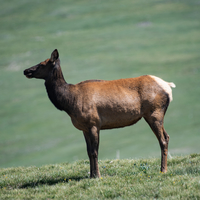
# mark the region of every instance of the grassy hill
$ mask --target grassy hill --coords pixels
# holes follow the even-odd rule
[[[0,199],[82,199],[162,199],[200,199],[200,154],[190,154],[192,155],[171,158],[168,162],[168,172],[165,174],[159,173],[160,165],[160,159],[140,159],[136,160],[132,159],[114,160],[103,160],[99,161],[100,166],[100,170],[102,177],[99,179],[90,179],[88,174],[89,168],[89,162],[84,160],[78,161],[71,164],[66,163],[51,165],[47,165],[40,167],[33,166],[29,167],[18,167],[14,168],[0,169]]]
[[[172,0],[136,0],[132,1],[104,0],[100,1],[82,0],[73,1],[69,0],[46,1],[32,0],[27,1],[21,0],[16,1],[12,0],[6,1],[0,0],[0,90],[0,167],[7,167],[51,164],[63,162],[71,162],[81,159],[87,159],[85,143],[82,133],[73,127],[69,117],[63,112],[58,112],[48,100],[42,80],[28,80],[22,75],[23,70],[40,62],[49,57],[52,51],[57,48],[60,54],[61,64],[66,81],[73,84],[88,79],[104,79],[109,80],[113,79],[133,77],[145,74],[152,74],[160,77],[167,81],[173,81],[178,88],[172,90],[174,100],[170,105],[165,118],[165,128],[170,136],[169,152],[173,155],[181,155],[200,152],[200,125],[199,121],[200,117],[200,91],[199,87],[200,83],[200,5],[198,0]],[[107,131],[101,131],[100,140],[100,160],[116,158],[116,152],[120,152],[120,158],[137,158],[160,157],[160,149],[156,138],[146,123],[142,119],[138,124],[126,128]]]

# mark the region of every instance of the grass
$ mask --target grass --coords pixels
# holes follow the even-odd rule
[[[182,155],[200,152],[200,133],[199,113],[200,58],[199,54],[200,50],[200,6],[197,0],[170,1],[148,0],[123,1],[113,0],[92,1],[88,0],[74,1],[67,0],[48,1],[30,0],[6,1],[0,0],[0,61],[0,167],[28,166],[33,165],[38,167],[47,164],[52,164],[66,162],[73,162],[80,159],[88,159],[83,134],[74,128],[68,116],[63,112],[57,111],[49,101],[42,80],[28,80],[23,75],[23,70],[40,62],[49,57],[51,53],[55,48],[59,50],[63,72],[67,82],[74,83],[89,79],[104,79],[109,80],[113,79],[133,77],[145,74],[152,74],[160,77],[167,81],[173,81],[178,88],[173,89],[173,101],[170,105],[165,118],[165,128],[170,136],[169,152],[173,155]],[[120,152],[120,158],[126,159],[135,158],[160,157],[160,149],[156,138],[144,120],[142,120],[137,124],[128,128],[100,131],[100,160],[116,158],[116,152]]]
[[[28,167],[21,167],[0,169],[0,199],[15,199],[16,197],[19,199],[200,199],[200,154],[192,154],[186,156],[174,157],[168,160],[168,172],[165,174],[159,173],[160,165],[160,160],[155,158],[151,159],[145,159],[101,160],[99,161],[100,169],[102,177],[98,179],[89,179],[89,162],[84,160],[77,161],[71,164],[66,163],[51,165],[47,165],[39,167],[34,166]]]

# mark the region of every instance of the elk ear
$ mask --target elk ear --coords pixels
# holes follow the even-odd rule
[[[52,52],[50,60],[52,62],[56,61],[59,57],[59,54],[57,49],[56,49]]]

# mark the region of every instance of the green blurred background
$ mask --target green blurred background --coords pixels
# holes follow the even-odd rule
[[[56,110],[49,100],[46,93],[43,80],[27,79],[23,74],[23,70],[49,58],[52,51],[57,48],[60,54],[61,64],[66,81],[73,84],[88,79],[104,79],[108,80],[133,77],[146,74],[156,75],[167,81],[173,81],[177,86],[173,91],[173,100],[168,109],[165,119],[165,128],[170,137],[169,151],[171,155],[181,155],[200,152],[200,71],[200,0],[194,0],[104,0],[28,0],[0,0],[0,144],[0,167],[25,166],[33,165],[37,166],[62,162],[72,162],[78,159],[87,159],[86,147],[83,134],[74,128],[67,114]],[[135,125],[127,128],[101,131],[99,159],[155,157],[160,157],[160,148],[156,138],[145,121],[142,120]]]

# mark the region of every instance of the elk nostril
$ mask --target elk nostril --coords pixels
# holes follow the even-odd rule
[[[32,73],[32,71],[28,69],[27,69],[25,70],[24,71],[24,75],[27,75]]]
[[[25,70],[24,71],[24,75],[28,74],[29,73],[27,69]]]

